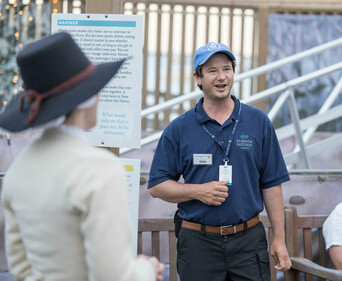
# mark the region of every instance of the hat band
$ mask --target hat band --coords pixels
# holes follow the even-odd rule
[[[63,93],[79,84],[93,74],[97,66],[91,62],[90,63],[87,68],[82,71],[69,79],[56,86],[48,91],[44,93],[40,93],[33,89],[26,90],[21,97],[19,109],[21,112],[23,109],[23,105],[26,98],[30,104],[30,107],[28,117],[26,120],[27,125],[31,125],[34,120],[38,114],[41,102],[46,99]]]

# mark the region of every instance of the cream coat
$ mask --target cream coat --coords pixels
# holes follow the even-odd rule
[[[90,147],[78,138],[57,129],[48,129],[39,139],[23,150],[6,174],[3,186],[2,199],[6,215],[6,248],[10,270],[16,280],[97,281],[114,281],[155,280],[156,276],[152,266],[147,260],[132,258],[129,218],[128,217],[127,188],[122,166],[117,158],[105,150]]]

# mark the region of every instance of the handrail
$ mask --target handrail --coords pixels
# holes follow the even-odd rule
[[[307,50],[279,60],[236,75],[235,78],[235,82],[239,82],[245,79],[254,77],[269,72],[286,64],[295,62],[335,47],[342,45],[342,38],[337,39]],[[249,105],[265,99],[279,92],[311,80],[323,75],[333,72],[342,68],[342,62],[341,62],[291,80],[243,99],[242,102]],[[141,118],[144,118],[151,114],[154,114],[171,108],[176,105],[199,98],[204,94],[198,89],[191,92],[168,100],[160,104],[155,105],[142,110],[141,114]],[[143,146],[151,143],[159,139],[163,131],[159,131],[141,140],[141,145]],[[275,115],[287,98],[284,94],[280,101],[275,104],[270,113],[271,121]],[[121,148],[120,153],[121,155],[136,149],[128,148]]]
[[[295,169],[291,170],[292,169],[288,170],[290,175],[327,175],[331,176],[333,175],[342,176],[342,169],[327,169],[323,170],[317,169]]]
[[[241,102],[250,105],[265,99],[280,92],[298,85],[309,81],[321,76],[328,74],[337,70],[342,69],[342,61],[333,65],[327,67],[288,81],[268,89],[260,92],[252,96],[242,99]],[[176,104],[176,99],[184,101],[188,100],[188,96],[195,96],[199,92],[202,96],[202,92],[198,90],[193,92],[189,94],[184,95],[179,98],[175,98],[147,109],[142,112],[142,118],[149,114],[158,112],[169,108]],[[146,145],[155,141],[159,139],[161,133],[160,131],[142,140],[141,145]],[[134,148],[121,148],[120,153],[121,155],[129,152],[135,150]]]
[[[288,169],[289,174],[292,175],[327,175],[331,176],[335,175],[340,176],[342,177],[342,169],[300,169]],[[140,174],[144,176],[149,174],[149,171],[147,170],[141,170]]]
[[[267,73],[281,66],[301,60],[307,57],[327,50],[342,45],[342,38],[340,38],[329,42],[307,50],[279,60],[256,68],[245,72],[237,74],[234,78],[235,82],[239,82],[245,79],[250,78]],[[161,104],[158,104],[145,109],[141,113],[141,117],[143,118],[151,114],[157,113],[170,108],[175,105],[198,98],[202,96],[202,92],[199,90],[195,90],[195,91],[182,95],[166,101]]]
[[[333,90],[320,109],[317,114],[318,115],[320,115],[328,111],[331,107],[338,96],[342,89],[342,77],[335,86]],[[303,136],[303,142],[306,143],[307,143],[310,138],[317,129],[318,127],[317,123],[315,126],[311,127],[307,130]],[[298,151],[299,148],[297,146],[294,151]]]
[[[302,130],[306,130],[310,129],[312,123],[315,123],[316,125],[320,125],[328,122],[335,119],[342,117],[342,105],[337,105],[328,111],[324,113],[318,115],[318,114],[301,119],[300,123],[301,127]],[[276,133],[279,140],[281,140],[291,136],[295,133],[293,124],[289,124],[277,129],[276,128]]]
[[[319,169],[288,169],[288,170],[290,177],[297,177],[295,176],[304,177],[308,177],[313,181],[317,180],[316,181],[321,183],[324,182],[332,182],[341,181],[342,179],[342,169],[323,169],[325,170]],[[141,170],[140,172],[140,176],[145,178],[146,179],[149,175],[149,170]]]
[[[240,78],[242,80],[247,78],[251,78],[259,75],[264,74],[270,71],[278,68],[286,64],[295,62],[303,59],[313,55],[341,45],[342,45],[342,38],[337,39],[309,49],[299,53],[290,56],[264,65],[248,71],[241,73]]]
[[[296,175],[305,176],[305,175],[312,176],[335,176],[342,177],[342,169],[295,169],[288,169],[290,176]],[[149,174],[149,170],[141,170],[140,173],[141,176],[148,176]],[[0,178],[4,177],[6,173],[6,171],[0,171]]]
[[[243,99],[242,101],[245,103],[250,105],[256,103],[273,95],[280,92],[293,87],[309,81],[324,75],[328,74],[337,70],[342,69],[342,62],[340,62],[310,73],[288,81],[280,84],[271,88],[267,89],[256,94]]]
[[[338,105],[326,112],[318,115],[307,117],[301,120],[300,123],[302,130],[310,129],[312,121],[315,121],[316,124],[319,125],[323,124],[329,121],[333,120],[342,116],[342,105]],[[294,134],[295,132],[293,128],[293,124],[290,124],[283,127],[276,129],[276,133],[279,140],[281,140]],[[153,142],[159,139],[163,131],[159,131],[143,139],[142,140],[141,145],[144,146]],[[121,155],[122,155],[131,151],[136,150],[132,148],[124,148],[119,150]]]

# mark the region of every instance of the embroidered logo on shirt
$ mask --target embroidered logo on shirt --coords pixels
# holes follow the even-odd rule
[[[247,134],[241,134],[239,139],[238,137],[236,140],[236,146],[242,150],[248,150],[252,148],[253,146],[253,142],[249,137]]]

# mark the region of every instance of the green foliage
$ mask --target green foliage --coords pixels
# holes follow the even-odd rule
[[[21,49],[30,42],[48,34],[50,29],[50,19],[51,9],[50,4],[36,5],[38,4],[32,3],[26,5],[19,3],[10,4],[6,1],[0,3],[0,110],[12,99],[14,95],[23,90],[23,87],[19,72],[15,60],[16,56]]]

